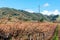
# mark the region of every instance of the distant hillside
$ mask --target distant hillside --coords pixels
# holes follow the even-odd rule
[[[50,21],[52,21],[59,22],[60,20],[60,16],[58,15],[51,15],[47,17],[51,18],[50,19]]]
[[[30,20],[28,21],[32,20],[30,21],[36,21],[42,19],[46,21],[50,21],[50,19],[46,16],[40,13],[30,13],[26,11],[22,10],[18,10],[13,8],[9,8],[3,7],[4,8],[0,8],[0,20],[2,18],[6,18],[11,19],[9,20],[16,18],[14,19],[23,20],[27,20],[25,21]]]
[[[59,15],[56,19],[56,21],[60,22],[60,17]]]

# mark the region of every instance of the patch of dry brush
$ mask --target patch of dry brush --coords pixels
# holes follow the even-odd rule
[[[51,23],[47,23],[33,22],[8,22],[4,24],[0,24],[0,40],[47,40],[51,38],[57,25],[58,24]]]

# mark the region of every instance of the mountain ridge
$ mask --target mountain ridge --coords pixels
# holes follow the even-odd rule
[[[30,20],[33,20],[33,21],[39,21],[39,20],[43,19],[44,21],[53,21],[53,20],[57,20],[57,18],[60,16],[57,16],[57,15],[50,15],[49,17],[48,15],[43,15],[42,13],[31,13],[23,10],[14,9],[14,8],[7,8],[7,7],[2,7],[2,8],[0,8],[0,18],[11,18],[11,19],[14,19],[15,18],[19,20],[24,20],[27,21],[27,20],[30,21]],[[56,17],[55,16],[56,16]],[[55,19],[54,19],[55,18]]]

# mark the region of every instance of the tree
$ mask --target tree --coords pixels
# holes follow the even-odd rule
[[[42,18],[37,21],[42,22],[45,20]]]

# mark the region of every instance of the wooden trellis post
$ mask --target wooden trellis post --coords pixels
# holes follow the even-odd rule
[[[40,40],[45,40],[44,33],[42,31],[40,34]]]

